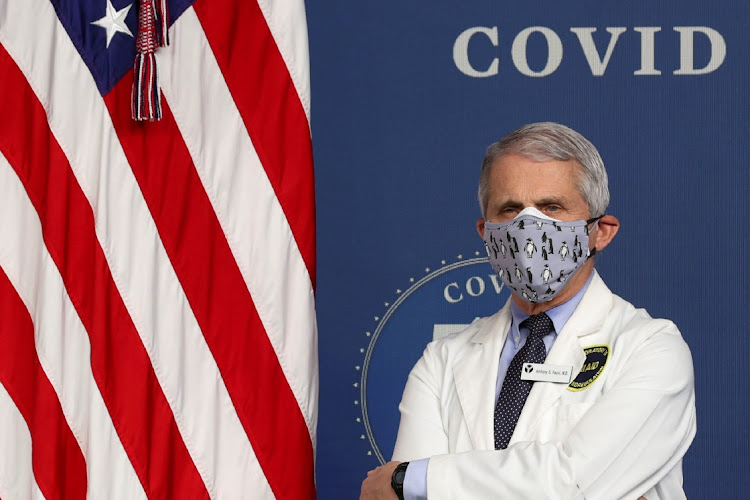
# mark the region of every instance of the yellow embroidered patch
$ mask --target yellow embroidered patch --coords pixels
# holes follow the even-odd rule
[[[604,369],[610,352],[610,347],[607,345],[597,345],[584,348],[584,352],[586,357],[578,376],[569,384],[568,389],[572,391],[580,391],[589,387],[600,376]]]

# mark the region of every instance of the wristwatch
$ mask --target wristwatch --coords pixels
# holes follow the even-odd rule
[[[406,470],[408,466],[409,462],[403,462],[397,466],[392,475],[391,484],[394,491],[399,499],[400,500],[404,500],[403,486]]]

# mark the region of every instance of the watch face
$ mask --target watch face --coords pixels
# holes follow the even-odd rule
[[[405,476],[405,470],[398,470],[395,475],[394,478],[395,482],[399,484],[403,484]]]

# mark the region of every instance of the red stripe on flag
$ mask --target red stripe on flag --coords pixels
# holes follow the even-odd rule
[[[25,306],[4,271],[0,267],[0,347],[0,383],[4,386],[18,408],[28,426],[32,441],[32,462],[35,479],[46,499],[82,499],[86,498],[87,482],[86,464],[80,448],[65,419],[56,393],[43,370],[36,352],[33,323]]]
[[[276,498],[297,500],[314,498],[313,456],[312,445],[305,421],[268,338],[218,220],[202,184],[167,102],[163,101],[163,120],[145,125],[132,121],[127,113],[128,78],[124,78],[105,98],[119,138],[155,222],[164,246],[219,369],[240,420]]]
[[[300,100],[280,52],[256,1],[216,0],[199,0],[193,5],[258,155],[289,223],[314,287],[315,283],[315,215],[312,149],[309,125]]]
[[[3,90],[0,94],[0,115],[7,118],[0,121],[0,148],[16,171],[40,217],[45,243],[61,274],[64,284],[90,339],[92,372],[124,448],[149,498],[208,498],[208,493],[184,445],[170,408],[162,391],[143,345],[115,285],[101,247],[96,237],[93,213],[63,153],[49,128],[45,111],[22,74],[4,48],[0,45],[0,79],[3,83]]]

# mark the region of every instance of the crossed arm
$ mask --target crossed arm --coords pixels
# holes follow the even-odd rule
[[[422,358],[409,377],[401,408],[402,418],[394,459],[405,460],[430,457],[427,480],[429,500],[464,498],[540,498],[633,499],[644,494],[663,480],[680,462],[696,432],[691,356],[679,335],[657,335],[643,343],[623,368],[616,382],[589,409],[565,439],[543,443],[534,441],[515,443],[505,450],[476,450],[451,454],[444,426],[440,423],[439,374],[431,373],[433,364]],[[391,474],[399,462],[394,460],[370,472],[362,485],[361,500],[397,499],[390,486]]]

